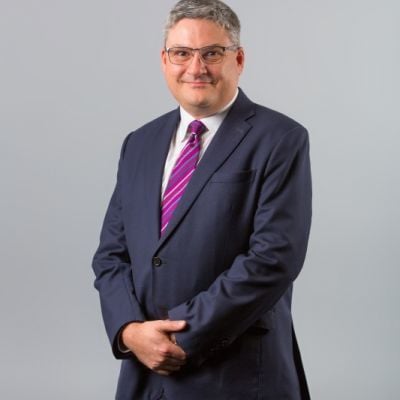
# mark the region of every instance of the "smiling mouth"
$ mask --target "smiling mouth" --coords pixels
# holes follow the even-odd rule
[[[183,81],[183,83],[190,85],[194,87],[201,87],[209,85],[213,84],[212,83],[211,81]]]

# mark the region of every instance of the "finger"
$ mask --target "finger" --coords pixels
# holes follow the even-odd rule
[[[165,376],[167,376],[171,374],[171,372],[162,370],[155,370],[153,371],[160,375]]]
[[[180,370],[182,368],[179,366],[162,366],[164,367],[155,368],[153,371],[161,375],[165,375],[163,376],[169,375],[174,372],[176,372]]]
[[[186,359],[180,359],[172,357],[166,357],[164,362],[163,363],[163,367],[164,365],[177,366],[182,366],[186,364]]]
[[[158,370],[175,371],[181,368],[185,363],[185,361],[179,360],[169,357],[165,357],[161,359],[160,359],[155,362],[153,362],[148,366],[154,371]]]
[[[179,346],[171,343],[171,345],[167,354],[166,355],[167,357],[172,358],[178,360],[185,361],[187,357],[186,354],[183,349]]]
[[[170,359],[174,359],[181,362],[186,360],[186,354],[183,350],[182,348],[169,342],[167,345],[163,345],[162,348],[159,349],[158,353],[162,358],[166,360]]]
[[[153,350],[155,351],[155,355],[160,358],[160,361],[162,361],[169,358],[173,358],[179,360],[186,360],[186,354],[181,347],[172,343],[164,334],[157,346]]]
[[[183,330],[187,325],[186,321],[182,320],[173,321],[169,320],[163,320],[158,322],[161,324],[159,326],[160,330],[166,332],[175,332]]]

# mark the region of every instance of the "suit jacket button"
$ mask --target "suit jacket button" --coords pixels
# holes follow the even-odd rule
[[[229,340],[227,338],[223,338],[221,341],[220,346],[221,344],[221,348],[227,347],[229,344]]]
[[[155,267],[159,267],[162,265],[162,261],[161,258],[157,257],[153,257],[152,261],[152,265]]]

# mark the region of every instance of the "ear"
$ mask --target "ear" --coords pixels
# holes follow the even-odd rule
[[[168,62],[168,56],[166,50],[163,48],[161,51],[161,66],[163,71],[165,71],[167,62]]]
[[[236,58],[237,66],[239,74],[243,71],[244,67],[245,59],[244,49],[241,47],[237,50]]]

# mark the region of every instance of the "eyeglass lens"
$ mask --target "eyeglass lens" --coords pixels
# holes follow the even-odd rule
[[[185,47],[176,47],[168,49],[168,54],[171,62],[177,64],[183,64],[189,61],[194,55],[194,51],[199,51],[200,56],[202,60],[206,63],[217,63],[222,61],[225,52],[225,48],[221,46],[211,46],[198,49],[193,49]]]

